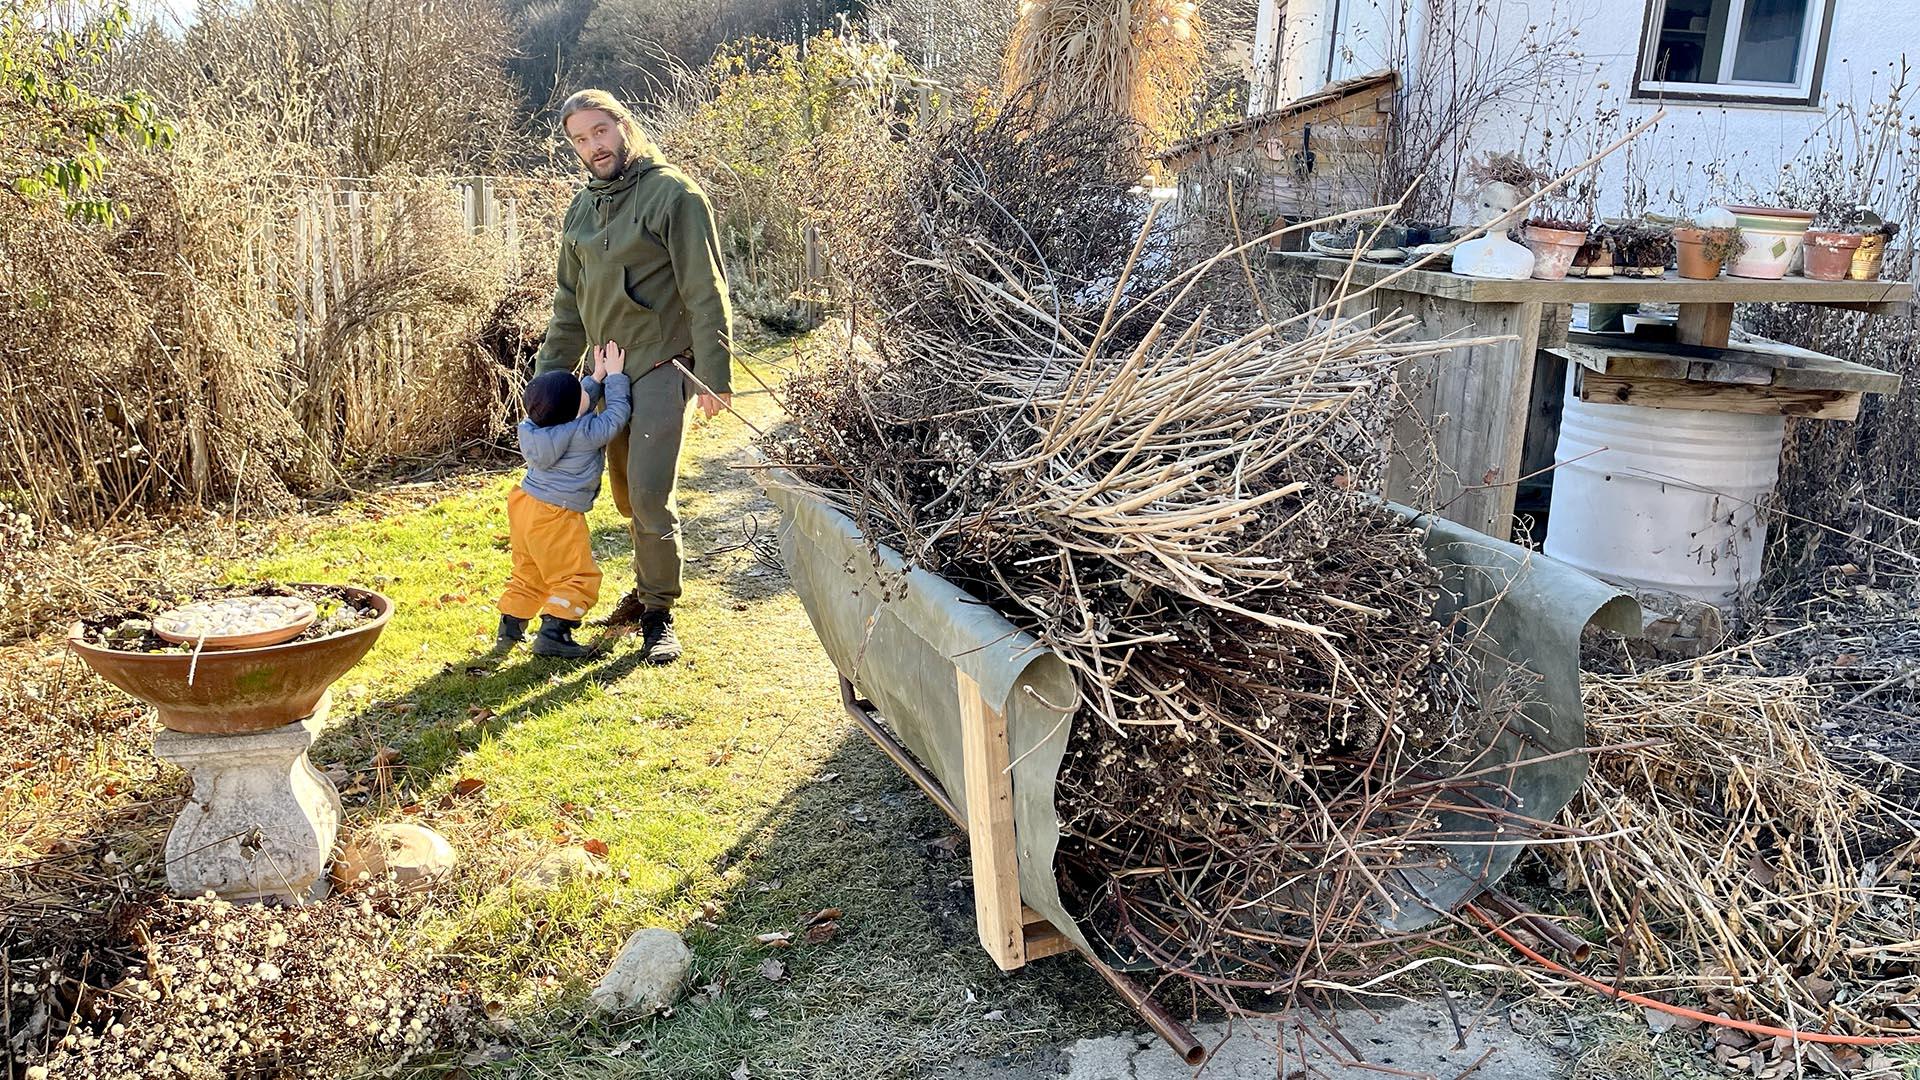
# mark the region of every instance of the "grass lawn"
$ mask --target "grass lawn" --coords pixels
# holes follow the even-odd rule
[[[334,723],[312,757],[347,778],[349,827],[400,817],[432,823],[455,841],[462,864],[424,931],[439,947],[456,954],[517,1026],[496,1060],[475,1071],[524,1076],[907,1076],[956,1057],[1021,1051],[1130,1021],[1096,977],[1073,957],[1051,959],[1009,976],[996,971],[975,942],[965,849],[932,844],[952,831],[938,811],[843,718],[834,674],[784,576],[743,544],[755,530],[770,538],[779,519],[748,473],[736,470],[750,438],[740,421],[724,416],[689,433],[681,493],[689,573],[676,624],[688,650],[683,663],[658,669],[638,663],[638,636],[617,639],[604,657],[570,666],[525,654],[485,678],[466,674],[464,661],[491,641],[495,598],[509,571],[504,504],[513,473],[472,474],[435,488],[374,494],[233,570],[232,577],[345,582],[378,588],[395,599],[398,611],[373,653],[335,688]],[[582,1018],[580,999],[628,934],[644,926],[684,929],[695,952],[697,994],[670,1017],[604,1027]],[[542,894],[513,876],[519,867],[558,845],[604,843],[609,873]],[[589,518],[606,578],[602,612],[632,583],[625,526],[604,493]],[[843,909],[842,930],[826,944],[774,948],[755,942],[827,907]],[[736,404],[759,427],[778,421],[767,393],[741,393]],[[790,356],[805,340],[769,348]]]

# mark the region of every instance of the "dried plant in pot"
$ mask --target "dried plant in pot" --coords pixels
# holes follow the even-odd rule
[[[1614,249],[1608,238],[1599,229],[1588,235],[1586,242],[1577,251],[1567,272],[1567,276],[1574,277],[1601,278],[1614,276],[1615,270]]]
[[[1672,231],[1679,277],[1693,279],[1713,279],[1719,276],[1725,264],[1738,258],[1744,249],[1744,241],[1740,230],[1733,226],[1704,225],[1689,218],[1678,225]]]
[[[1843,230],[1860,235],[1861,243],[1854,253],[1847,277],[1853,280],[1877,280],[1882,272],[1886,250],[1901,227],[1898,222],[1885,220],[1868,207],[1859,207],[1848,216]]]
[[[1522,240],[1535,256],[1534,278],[1544,280],[1560,280],[1566,277],[1576,255],[1588,239],[1588,228],[1586,224],[1548,217],[1529,218],[1522,231]]]
[[[1642,220],[1613,224],[1602,230],[1612,246],[1618,271],[1622,276],[1661,277],[1675,257],[1675,242],[1672,230],[1658,223]]]

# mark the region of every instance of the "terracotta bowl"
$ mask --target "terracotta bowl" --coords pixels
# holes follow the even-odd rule
[[[101,648],[83,641],[84,626],[76,621],[69,633],[68,646],[107,681],[132,696],[155,707],[166,729],[197,734],[236,734],[273,730],[311,715],[326,690],[364,657],[390,620],[394,605],[388,596],[348,586],[341,591],[375,610],[376,618],[355,628],[319,639],[249,648],[202,651],[197,658],[187,653],[148,654]]]

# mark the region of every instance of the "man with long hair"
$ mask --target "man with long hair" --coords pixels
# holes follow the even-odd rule
[[[589,345],[614,344],[625,350],[632,405],[630,425],[607,446],[607,466],[616,507],[629,519],[636,584],[607,617],[607,625],[640,625],[647,663],[669,663],[682,655],[671,612],[682,591],[682,553],[674,493],[688,405],[694,399],[709,419],[731,404],[731,310],[713,212],[699,184],[666,161],[626,107],[603,90],[575,92],[561,107],[560,125],[591,178],[570,204],[563,224],[552,318],[535,364],[536,372],[575,368]],[[693,383],[680,374],[676,360],[693,373]]]

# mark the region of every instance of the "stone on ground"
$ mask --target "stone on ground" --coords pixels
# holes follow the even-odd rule
[[[456,860],[456,854],[447,840],[431,828],[411,822],[379,824],[358,833],[345,842],[331,872],[337,887],[347,889],[362,881],[379,881],[387,878],[404,888],[415,889],[425,888],[452,868]]]
[[[652,1014],[670,1008],[682,995],[691,963],[691,953],[678,933],[663,929],[642,929],[630,937],[605,974],[589,993],[589,1006],[600,1012],[610,1014]]]
[[[531,864],[519,876],[520,882],[534,891],[544,893],[557,891],[567,883],[577,879],[588,880],[606,877],[610,872],[605,863],[597,859],[583,848],[568,846],[553,849]]]

